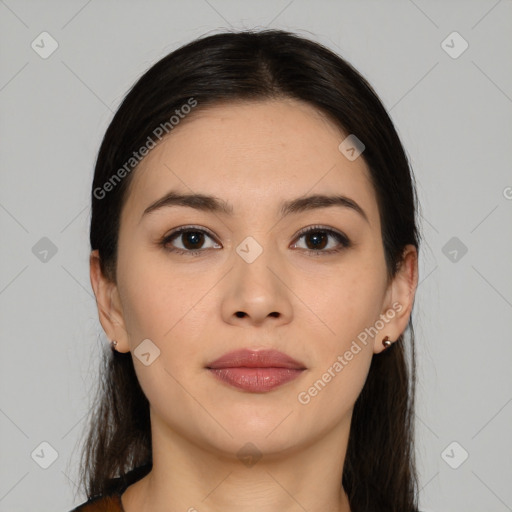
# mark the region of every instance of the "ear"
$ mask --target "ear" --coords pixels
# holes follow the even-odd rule
[[[102,272],[100,266],[100,258],[98,250],[93,250],[90,255],[90,277],[91,283],[96,299],[99,318],[101,324],[109,340],[113,340],[117,341],[116,350],[119,352],[129,352],[129,347],[127,332],[125,326],[121,303],[118,290],[116,283],[108,279]]]
[[[402,262],[395,276],[388,286],[385,297],[381,317],[385,323],[385,327],[376,335],[374,343],[374,353],[379,353],[384,350],[382,341],[385,336],[388,336],[390,341],[395,342],[407,327],[412,309],[418,282],[418,256],[416,247],[412,244],[406,246],[403,251]]]

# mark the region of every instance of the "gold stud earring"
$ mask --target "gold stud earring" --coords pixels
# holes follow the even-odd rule
[[[385,337],[382,341],[383,347],[384,345],[384,350],[385,350],[391,346],[393,342],[389,340],[389,336],[385,336]]]

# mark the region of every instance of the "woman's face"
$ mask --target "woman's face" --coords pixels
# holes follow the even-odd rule
[[[199,111],[176,128],[138,165],[122,214],[119,236],[117,278],[106,301],[112,322],[102,322],[110,338],[118,340],[117,350],[132,353],[137,376],[151,406],[152,426],[156,436],[178,436],[201,448],[233,456],[249,441],[263,454],[282,453],[305,446],[332,433],[348,432],[352,408],[365,382],[373,354],[382,350],[382,339],[387,335],[394,341],[406,327],[412,302],[410,277],[387,283],[379,214],[367,167],[362,157],[350,161],[338,147],[346,135],[309,105],[291,99],[220,105]],[[295,378],[269,389],[243,388],[219,379],[207,365],[221,356],[237,349],[281,351],[302,364],[303,370],[261,370],[263,385],[286,374]],[[189,201],[189,206],[173,202],[144,212],[171,191],[176,195],[202,194],[227,207],[213,210],[214,201]],[[255,371],[246,368],[224,372],[248,387]],[[311,196],[344,196],[348,202],[328,205],[323,200],[304,201]],[[189,228],[189,232],[169,237],[177,228]],[[300,232],[315,226],[310,234]],[[298,200],[294,207],[283,207]]]

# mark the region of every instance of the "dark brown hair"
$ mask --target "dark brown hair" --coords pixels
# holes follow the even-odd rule
[[[130,157],[155,134],[155,129],[193,98],[197,103],[196,110],[223,102],[294,98],[313,106],[334,121],[343,133],[356,135],[365,145],[363,157],[369,169],[380,213],[382,238],[389,280],[395,275],[402,261],[403,250],[408,243],[419,247],[419,235],[416,218],[418,206],[412,170],[393,124],[372,87],[350,64],[324,46],[296,34],[279,30],[246,30],[221,33],[200,38],[170,53],[150,68],[135,84],[126,96],[107,129],[99,151],[94,174],[90,234],[91,250],[99,249],[102,271],[111,281],[116,281],[117,244],[121,213],[137,164]],[[352,512],[380,511],[409,512],[417,510],[417,478],[415,462],[414,437],[415,360],[413,322],[409,319],[407,343],[403,333],[390,349],[374,357],[363,389],[355,404],[342,481],[349,498]],[[113,478],[125,475],[132,469],[144,467],[144,474],[150,470],[152,462],[149,404],[137,380],[131,354],[106,351],[102,360],[101,376],[82,454],[81,481],[88,498],[110,492]],[[118,173],[124,177],[106,190],[105,184],[131,160],[130,172]]]

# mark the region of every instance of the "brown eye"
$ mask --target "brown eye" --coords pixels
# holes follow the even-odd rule
[[[299,239],[304,239],[306,247],[298,247],[298,243],[293,246],[295,247],[302,248],[311,252],[315,252],[319,254],[326,253],[326,254],[338,252],[345,248],[351,247],[351,243],[345,235],[336,231],[319,226],[315,226],[302,231],[299,235]]]
[[[188,231],[180,234],[182,242],[186,249],[191,250],[197,249],[201,247],[204,242],[204,234],[198,231]]]
[[[164,238],[160,243],[167,251],[196,255],[210,248],[220,248],[221,246],[215,242],[210,234],[201,229],[195,229],[191,227],[183,227],[176,230]],[[209,239],[213,242],[207,247],[203,246]]]
[[[310,232],[305,235],[306,244],[309,249],[313,250],[324,249],[328,242],[329,236],[324,232],[318,231]]]

